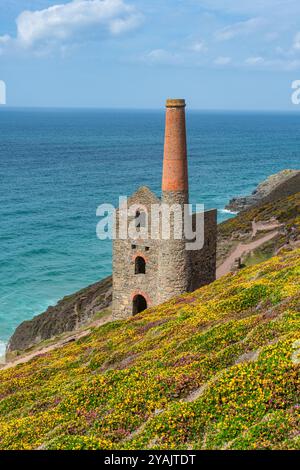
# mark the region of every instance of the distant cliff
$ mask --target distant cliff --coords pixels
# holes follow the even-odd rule
[[[50,306],[45,312],[33,318],[32,320],[21,323],[17,328],[10,340],[7,349],[7,354],[16,351],[23,351],[41,342],[55,337],[64,333],[73,331],[90,322],[96,314],[111,306],[112,296],[112,277],[107,278],[81,290],[74,294],[65,297],[54,306]]]
[[[240,212],[246,210],[255,205],[263,203],[274,202],[280,199],[294,194],[300,191],[300,170],[284,170],[269,177],[264,181],[258,185],[251,195],[233,198],[226,207],[226,209],[236,212]]]

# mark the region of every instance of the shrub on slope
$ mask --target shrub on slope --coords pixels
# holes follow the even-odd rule
[[[58,449],[129,449],[146,448],[217,449],[221,448],[240,449],[262,448],[273,449],[299,448],[299,379],[300,321],[299,309],[300,249],[223,278],[193,293],[182,296],[125,321],[108,323],[75,343],[38,357],[28,363],[0,372],[0,449],[26,449],[35,448]]]
[[[224,238],[232,236],[235,232],[244,233],[251,233],[252,229],[252,221],[267,221],[275,217],[279,222],[288,225],[286,227],[295,226],[300,234],[300,192],[299,192],[291,196],[283,198],[274,202],[263,203],[263,204],[248,209],[240,213],[235,217],[219,224],[218,228],[219,236]]]

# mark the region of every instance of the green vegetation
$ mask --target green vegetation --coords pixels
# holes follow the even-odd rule
[[[300,449],[299,423],[300,363],[300,250],[284,253],[266,262],[227,276],[193,293],[179,297],[128,320],[108,323],[93,331],[90,335],[64,347],[37,357],[29,362],[0,372],[0,449],[137,449],[141,448],[178,449]]]
[[[227,237],[231,235],[235,232],[246,233],[251,233],[252,229],[252,221],[267,221],[274,217],[281,223],[285,223],[289,227],[293,226],[297,227],[299,234],[300,230],[300,192],[290,196],[279,200],[275,202],[259,205],[240,213],[235,217],[222,223],[218,227],[219,233],[221,237]]]
[[[243,265],[246,266],[252,266],[259,263],[263,262],[271,258],[273,255],[276,249],[276,238],[267,242],[257,249],[249,253],[243,260]]]
[[[240,242],[245,243],[252,241],[252,221],[261,222],[267,222],[275,218],[279,223],[284,224],[279,233],[270,241],[257,248],[253,254],[243,259],[243,264],[249,266],[266,260],[273,256],[280,248],[286,244],[288,238],[292,236],[294,240],[300,240],[300,192],[291,196],[284,198],[272,203],[267,203],[259,205],[242,212],[235,217],[224,222],[218,225],[218,234],[217,263],[219,267],[226,258]],[[263,236],[264,232],[259,232],[257,237]]]

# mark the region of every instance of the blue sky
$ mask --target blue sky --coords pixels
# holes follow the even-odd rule
[[[8,104],[12,106],[51,106],[135,108],[160,108],[166,97],[185,97],[192,109],[300,109],[291,103],[291,82],[300,78],[300,0],[62,0],[0,0],[0,78],[6,82]]]

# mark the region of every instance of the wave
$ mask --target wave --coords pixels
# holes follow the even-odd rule
[[[0,340],[0,364],[6,363],[5,362],[5,357],[6,347],[6,343],[4,343],[4,342]]]
[[[222,213],[230,214],[235,215],[239,214],[238,213],[237,211],[233,211],[223,208],[225,209],[222,209],[218,210]]]
[[[30,257],[35,255],[39,255],[48,254],[50,250],[48,249],[50,248],[34,248],[32,249],[27,251],[23,253],[22,252],[22,256],[26,257]]]

